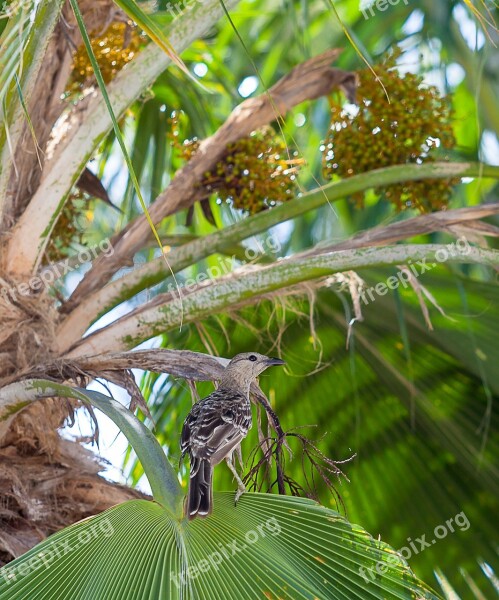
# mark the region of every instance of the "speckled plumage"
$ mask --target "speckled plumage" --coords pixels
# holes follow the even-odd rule
[[[269,358],[257,353],[246,353],[235,356],[225,370],[219,388],[208,396],[194,404],[184,423],[181,436],[181,455],[190,454],[190,477],[186,508],[186,514],[191,519],[197,516],[208,516],[212,510],[212,482],[213,468],[224,459],[228,459],[246,436],[252,424],[251,407],[249,397],[250,384],[259,374],[269,366],[284,363],[279,359]]]

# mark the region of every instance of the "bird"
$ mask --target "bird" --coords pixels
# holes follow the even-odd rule
[[[194,404],[183,425],[180,444],[181,450],[181,460],[187,453],[190,458],[190,473],[188,491],[184,508],[185,515],[190,521],[197,516],[206,517],[210,515],[213,509],[212,477],[214,467],[225,459],[238,484],[238,488],[235,498],[235,504],[246,489],[234,466],[232,459],[234,451],[240,451],[240,443],[246,436],[252,424],[251,406],[249,396],[251,383],[265,370],[270,366],[286,364],[282,359],[268,357],[255,352],[248,352],[235,355],[224,370],[218,388],[209,395]]]

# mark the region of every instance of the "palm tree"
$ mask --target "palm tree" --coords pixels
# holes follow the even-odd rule
[[[494,399],[499,392],[495,341],[498,255],[493,248],[499,206],[493,199],[499,168],[488,164],[499,130],[494,102],[494,14],[469,2],[399,4],[366,19],[355,2],[222,3],[160,4],[152,14],[133,1],[92,3],[55,0],[37,3],[13,2],[2,22],[0,221],[0,415],[1,502],[0,561],[24,564],[49,545],[75,540],[92,526],[103,535],[53,564],[45,589],[91,554],[97,561],[113,554],[104,531],[108,518],[116,547],[145,548],[133,563],[110,558],[101,596],[138,597],[113,579],[122,570],[160,596],[151,570],[168,567],[191,592],[222,597],[218,569],[213,567],[203,579],[182,578],[171,553],[182,493],[158,443],[176,458],[180,427],[194,394],[209,393],[223,363],[208,355],[227,357],[245,350],[280,350],[290,366],[253,394],[275,408],[296,457],[285,464],[286,475],[332,511],[342,509],[317,471],[322,457],[355,458],[341,467],[350,478],[339,489],[348,516],[329,531],[325,514],[306,501],[251,494],[243,524],[222,493],[212,522],[213,546],[206,546],[206,530],[195,521],[184,565],[195,565],[221,544],[259,529],[262,513],[283,520],[288,555],[279,563],[272,534],[259,549],[279,576],[274,580],[241,554],[231,565],[227,587],[239,598],[254,578],[262,578],[262,591],[294,597],[331,593],[320,586],[321,568],[338,585],[335,597],[406,597],[427,592],[402,562],[388,565],[389,550],[349,524],[358,522],[397,548],[407,547],[417,574],[441,587],[443,595],[484,598],[493,586],[495,474]],[[452,95],[456,144],[448,156],[422,164],[394,163],[325,182],[319,148],[341,93],[352,100],[361,54],[371,63],[399,44],[398,68],[420,73]],[[114,484],[101,476],[102,466],[80,440],[68,441],[59,430],[81,406],[102,409],[118,423],[134,450],[127,459],[131,488]],[[268,161],[281,188],[264,179],[265,199],[256,207],[254,189],[238,198],[218,177],[237,167],[237,149],[254,147],[261,138],[283,156]],[[419,215],[414,209],[400,212],[387,200],[387,187],[428,181],[457,183],[446,209]],[[124,388],[148,429],[114,401],[83,388],[97,378]],[[306,573],[308,584],[299,589],[295,573],[320,547],[332,549]],[[0,597],[23,597],[23,578],[0,580]],[[300,548],[299,537],[326,527],[322,545]],[[134,488],[145,471],[158,506]],[[261,472],[254,479],[255,490],[270,491],[275,477]],[[357,568],[375,569],[379,562],[390,574],[377,573],[367,585]],[[245,445],[246,457],[265,435],[255,428]],[[24,555],[50,534],[99,512],[95,519],[62,531]],[[70,598],[79,580],[91,587],[83,572],[63,589]],[[316,425],[302,434],[316,441],[312,455],[297,426]],[[219,488],[232,489],[228,474],[219,473]],[[414,540],[439,534],[429,549]],[[201,79],[202,87],[183,72],[184,64]],[[293,523],[283,517],[289,510],[301,515]],[[173,133],[194,143],[172,143]],[[146,535],[150,527],[167,546]],[[362,210],[348,198],[362,195]],[[144,372],[138,384],[130,369]],[[397,285],[378,288],[395,276]],[[169,593],[180,593],[173,577]],[[154,345],[131,351],[150,339]],[[263,167],[254,161],[255,178]]]

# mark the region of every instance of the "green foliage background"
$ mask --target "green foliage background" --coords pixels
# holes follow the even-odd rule
[[[243,312],[244,324],[220,315],[204,322],[202,337],[193,326],[163,340],[164,346],[206,350],[202,340],[211,339],[212,349],[226,357],[249,348],[275,353],[277,332],[284,330],[278,349],[289,364],[286,373],[272,372],[261,379],[286,430],[310,424],[302,433],[318,441],[326,454],[337,459],[358,455],[343,467],[350,480],[337,485],[350,518],[399,549],[423,535],[431,542],[434,528],[463,511],[471,522],[468,531],[457,531],[409,559],[417,574],[430,583],[440,581],[449,594],[445,578],[461,597],[469,597],[475,585],[485,594],[492,594],[491,574],[496,558],[497,531],[493,516],[497,508],[497,475],[493,460],[497,453],[497,397],[499,393],[497,329],[498,280],[481,269],[439,267],[420,278],[449,318],[430,308],[434,331],[428,331],[414,293],[402,288],[363,308],[364,321],[354,324],[350,347],[346,349],[347,324],[353,317],[349,295],[335,288],[320,292],[312,309],[315,332],[311,334],[308,303],[290,301],[291,311],[267,302]],[[493,161],[493,146],[484,147],[484,139],[497,139],[498,121],[487,99],[497,87],[497,73],[489,68],[498,52],[488,41],[480,45],[483,35],[460,2],[401,2],[365,21],[355,1],[334,3],[363,54],[372,62],[397,44],[401,49],[400,68],[419,73],[453,97],[456,159]],[[333,12],[322,2],[250,2],[234,10],[233,19],[264,82],[273,83],[296,63],[330,47],[345,47],[337,65],[348,70],[363,67],[361,60],[345,38]],[[223,26],[212,39],[199,42],[183,56],[189,61],[207,63],[208,71],[202,82],[216,93],[209,98],[189,83],[173,91],[171,72],[153,88],[155,99],[141,107],[135,143],[150,150],[138,153],[137,164],[152,189],[161,187],[153,176],[155,127],[158,105],[188,113],[193,135],[201,138],[214,131],[238,99],[237,88],[246,77],[255,77],[254,69],[228,24]],[[398,219],[388,203],[369,193],[362,211],[347,200],[317,210],[275,233],[283,240],[282,256],[321,242],[332,241],[373,226]],[[300,185],[312,189],[321,178],[319,145],[327,130],[329,110],[325,99],[298,108],[286,121],[287,142],[296,143],[311,167],[301,172]],[[143,380],[143,389],[151,392],[158,437],[176,457],[178,432],[192,400],[184,383],[150,375]],[[457,186],[450,207],[472,205],[495,197],[495,187],[485,180]],[[372,286],[395,273],[391,270],[358,273]],[[239,213],[212,205],[219,221],[226,223],[243,218]],[[216,488],[229,489],[233,485],[224,467],[217,469]],[[298,446],[289,472],[304,484]],[[201,235],[213,229],[198,213],[191,230]],[[321,502],[334,508],[334,497],[317,481]],[[415,238],[418,242],[452,241],[442,233]],[[243,447],[246,457],[257,442],[255,430]],[[224,259],[216,256],[198,268],[200,273]],[[212,389],[209,383],[197,386],[201,397]],[[142,471],[134,465],[131,479],[137,481]],[[481,50],[474,51],[473,34]],[[146,116],[151,124],[149,139]]]
[[[351,482],[337,482],[348,516],[399,549],[424,534],[431,541],[434,528],[464,510],[471,524],[467,531],[457,531],[411,559],[412,568],[430,584],[439,568],[457,592],[467,598],[470,577],[486,595],[493,589],[486,577],[494,563],[497,532],[493,524],[497,493],[497,475],[492,461],[497,454],[497,397],[499,393],[497,329],[497,281],[481,269],[439,267],[420,278],[449,318],[430,308],[434,331],[428,331],[414,293],[402,288],[363,308],[364,322],[355,323],[349,349],[345,347],[348,323],[353,316],[348,294],[335,288],[320,292],[312,309],[315,332],[311,334],[308,303],[290,301],[291,310],[266,302],[241,314],[251,327],[222,315],[202,323],[202,337],[194,326],[162,339],[164,346],[207,350],[201,338],[211,340],[211,349],[226,357],[249,348],[275,353],[277,331],[284,330],[278,349],[289,364],[286,373],[273,372],[261,378],[285,429],[313,425],[302,433],[317,441],[328,456],[341,459],[357,454],[344,468]],[[173,70],[162,75],[151,90],[151,99],[137,106],[127,124],[133,143],[133,162],[144,190],[153,199],[178,166],[164,141],[171,111],[181,109],[189,116],[190,135],[201,139],[214,132],[241,97],[236,90],[246,78],[253,78],[257,93],[262,91],[251,62],[255,63],[263,81],[269,86],[297,63],[331,47],[344,47],[337,66],[353,70],[364,66],[326,2],[244,2],[231,15],[247,50],[242,48],[229,23],[221,24],[211,38],[196,42],[182,57],[191,68],[204,63],[208,69],[201,81],[213,93],[209,95]],[[365,57],[373,62],[394,45],[401,47],[400,67],[419,74],[453,96],[456,159],[491,161],[491,146],[484,147],[484,139],[497,139],[499,122],[489,100],[497,85],[497,74],[490,67],[499,56],[460,2],[402,2],[365,20],[356,1],[334,2],[341,17]],[[370,194],[362,211],[346,200],[320,209],[277,231],[284,255],[399,218],[389,204]],[[285,138],[309,163],[299,179],[304,189],[313,188],[321,177],[319,144],[326,134],[329,117],[328,103],[324,99],[298,107],[286,121]],[[186,385],[169,378],[147,375],[142,387],[151,398],[158,437],[176,457],[178,433],[191,401]],[[457,186],[450,207],[473,205],[494,197],[495,189],[488,179]],[[162,234],[183,232],[203,235],[215,229],[197,211],[192,228],[185,228],[182,214],[163,225]],[[98,205],[93,226],[97,237],[111,233],[115,225],[106,208]],[[239,212],[211,203],[219,225],[245,218]],[[392,271],[358,273],[371,285],[386,279]],[[183,275],[187,278],[225,260],[217,255]],[[230,476],[223,467],[217,469],[216,488],[231,489]],[[128,217],[140,210],[129,184],[125,202]],[[295,460],[288,465],[293,476],[303,483],[300,455],[296,447]],[[108,157],[113,152],[110,138],[100,166],[110,182]],[[332,495],[317,481],[321,502],[334,507]],[[452,240],[442,233],[416,238],[418,242]],[[257,441],[255,430],[243,447],[246,457]],[[133,482],[141,477],[140,465],[130,466]],[[210,392],[210,384],[198,385],[200,396]]]
[[[303,298],[277,296],[234,314],[216,315],[154,340],[155,345],[211,352],[227,357],[249,349],[281,355],[289,364],[284,372],[271,371],[261,379],[285,430],[308,426],[304,431],[327,455],[340,460],[357,455],[343,466],[349,480],[337,483],[349,519],[398,549],[424,535],[432,541],[435,528],[464,511],[471,526],[465,531],[457,530],[409,559],[416,574],[433,586],[439,584],[447,597],[489,598],[497,588],[497,468],[493,461],[498,454],[497,419],[499,345],[497,341],[499,291],[496,272],[479,266],[451,266],[442,264],[417,280],[429,290],[446,315],[429,306],[433,330],[429,330],[413,290],[400,288],[362,308],[364,320],[354,322],[347,347],[348,328],[354,316],[350,295],[337,283]],[[456,144],[452,160],[497,162],[499,120],[497,108],[498,70],[497,32],[489,26],[485,34],[469,9],[469,2],[446,0],[416,0],[389,5],[366,20],[356,0],[325,1],[319,0],[243,0],[231,14],[238,35],[227,18],[181,55],[189,69],[200,76],[204,90],[178,69],[168,69],[130,109],[121,123],[143,196],[149,204],[170,181],[181,164],[168,139],[171,113],[181,110],[187,114],[188,137],[203,138],[215,132],[242,98],[241,91],[263,92],[297,64],[329,48],[344,47],[336,66],[350,71],[366,67],[358,52],[374,65],[388,50],[400,47],[399,69],[419,74],[452,98]],[[260,261],[277,258],[268,248],[269,234],[280,241],[279,257],[286,257],[316,245],[342,240],[358,232],[416,215],[408,210],[401,216],[385,198],[368,191],[363,209],[346,198],[281,225],[259,238],[266,255]],[[105,139],[94,162],[112,200],[124,210],[122,215],[95,200],[85,212],[83,241],[91,246],[110,236],[143,211],[120,154],[114,133]],[[299,106],[287,117],[283,130],[286,143],[307,162],[298,179],[302,190],[314,189],[323,182],[320,145],[327,134],[330,116],[327,98]],[[153,374],[138,374],[155,423],[155,433],[172,458],[178,458],[178,435],[192,400],[186,382]],[[174,244],[208,234],[248,216],[211,199],[216,226],[207,221],[197,206],[190,226],[183,211],[165,220],[158,228],[160,236]],[[449,208],[472,206],[497,199],[497,185],[490,179],[479,178],[456,185]],[[216,265],[229,264],[231,254],[243,258],[246,245],[209,257],[177,275],[179,283]],[[358,271],[369,287],[394,274],[393,268]],[[128,300],[127,308],[137,306],[172,284],[170,279]],[[124,464],[131,484],[138,483],[144,472],[131,451]],[[294,459],[288,464],[290,474],[305,486],[299,447],[295,447]],[[215,489],[226,490],[234,486],[223,465],[216,470]],[[448,232],[412,238],[414,243],[453,242]],[[152,15],[160,25],[172,21],[166,3],[161,0]],[[336,508],[335,499],[320,481],[316,481],[318,495],[324,506]],[[157,247],[139,252],[135,262],[146,262],[158,256]],[[242,448],[246,458],[258,440],[254,429]],[[488,18],[497,18],[497,9],[490,3],[477,4]],[[201,396],[212,391],[211,383],[197,386]],[[345,37],[345,27],[358,49]]]

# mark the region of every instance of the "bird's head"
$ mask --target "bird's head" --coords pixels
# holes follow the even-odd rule
[[[246,352],[234,356],[225,369],[221,382],[221,386],[234,388],[235,387],[247,393],[252,382],[265,370],[271,366],[282,365],[286,363],[283,360],[266,356],[255,352]]]

